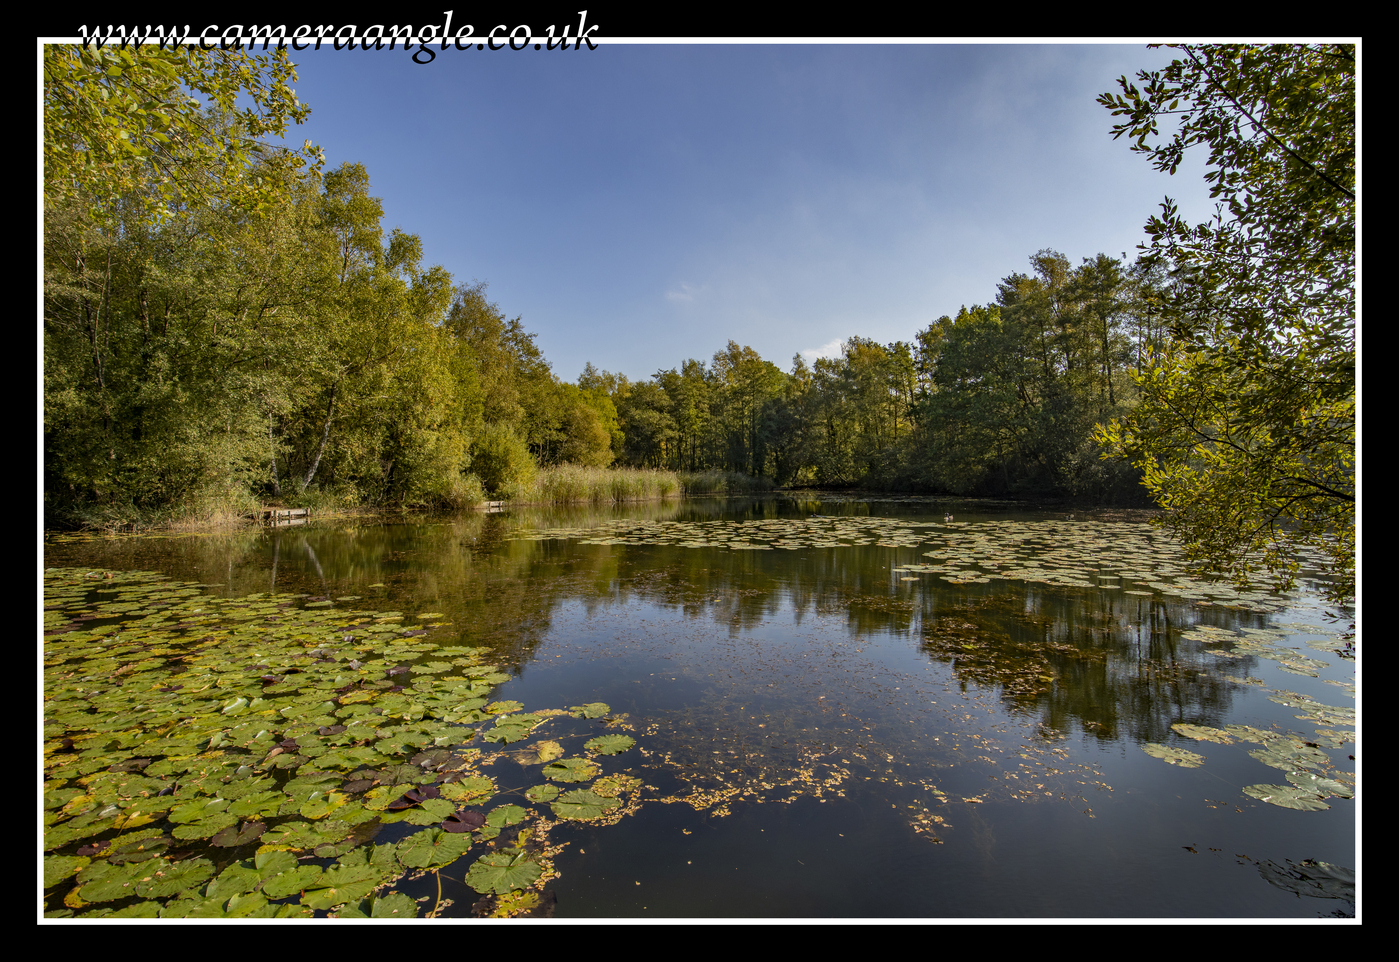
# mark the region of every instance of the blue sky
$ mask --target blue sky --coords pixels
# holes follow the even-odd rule
[[[593,51],[443,51],[428,65],[415,64],[402,50],[296,52],[299,96],[314,112],[292,139],[310,138],[324,149],[329,165],[363,162],[385,210],[385,223],[422,237],[426,262],[444,265],[461,283],[480,279],[508,317],[520,316],[560,378],[575,380],[586,362],[640,380],[692,357],[706,360],[733,338],[787,370],[795,353],[833,353],[843,337],[909,340],[933,318],[994,299],[995,284],[1043,248],[1059,249],[1075,264],[1100,252],[1134,257],[1146,221],[1167,194],[1197,223],[1210,214],[1202,156],[1170,178],[1110,136],[1111,114],[1094,101],[1122,76],[1169,63],[1171,52],[1133,44],[603,44]]]

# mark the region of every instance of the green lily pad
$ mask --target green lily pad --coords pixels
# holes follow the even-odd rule
[[[497,793],[497,788],[495,784],[490,778],[482,776],[470,776],[457,781],[440,786],[440,790],[443,797],[459,802],[469,802],[477,800],[482,800]]]
[[[480,893],[492,893],[503,895],[517,889],[523,889],[541,876],[542,870],[538,864],[530,860],[525,852],[506,850],[485,855],[472,865],[466,877],[467,884]]]
[[[1310,772],[1289,772],[1286,777],[1289,782],[1299,788],[1323,798],[1334,795],[1345,798],[1354,798],[1354,792],[1350,787],[1339,781],[1314,774]]]
[[[558,796],[559,790],[556,786],[545,784],[534,786],[526,790],[525,797],[529,800],[535,802],[546,802],[551,801]]]
[[[1318,811],[1331,808],[1321,798],[1308,790],[1294,785],[1277,785],[1257,784],[1244,787],[1243,792],[1250,796],[1277,806],[1302,811]]]
[[[627,735],[614,734],[596,737],[585,743],[585,747],[588,751],[604,755],[614,755],[626,750],[635,745],[635,740]]]
[[[552,803],[551,808],[557,818],[572,820],[587,820],[600,817],[619,807],[621,803],[619,799],[600,796],[591,791],[585,789],[568,792]]]
[[[575,706],[570,709],[571,714],[575,717],[590,719],[602,717],[610,713],[610,706],[605,703],[597,702],[579,706]]]
[[[1325,752],[1294,741],[1287,741],[1279,739],[1270,744],[1267,748],[1250,751],[1248,755],[1269,766],[1285,771],[1293,771],[1303,768],[1324,768],[1331,760]]]
[[[588,781],[600,773],[600,768],[594,763],[584,758],[568,758],[556,761],[545,766],[542,773],[547,778],[554,781],[573,783]]]
[[[1206,760],[1204,756],[1184,750],[1155,743],[1144,743],[1140,747],[1145,752],[1153,757],[1160,758],[1169,764],[1190,768],[1198,767]]]
[[[511,715],[498,719],[494,727],[480,735],[483,740],[491,742],[500,742],[508,744],[525,739],[544,720],[535,715]]]
[[[48,888],[77,873],[90,863],[90,858],[86,856],[67,856],[54,855],[45,857],[43,862],[44,872],[44,887]]]
[[[365,899],[356,906],[343,905],[337,914],[342,918],[415,918],[417,914],[417,904],[412,898],[400,892],[394,892],[386,895]]]
[[[434,827],[408,837],[397,843],[397,858],[405,866],[411,868],[440,868],[449,865],[467,851],[471,844],[471,833],[450,833]]]
[[[318,880],[323,871],[320,866],[296,864],[295,856],[291,856],[292,865],[269,874],[264,870],[264,881],[261,889],[269,898],[276,899],[285,898],[319,886]],[[288,855],[282,852],[273,854]]]
[[[245,821],[237,825],[229,825],[213,835],[210,840],[210,844],[219,847],[238,847],[253,842],[266,831],[267,825],[261,821]]]
[[[1184,723],[1175,723],[1170,726],[1176,733],[1189,738],[1223,744],[1232,744],[1233,740],[1227,732],[1215,728]]]
[[[518,805],[506,804],[495,808],[487,814],[486,824],[497,828],[517,824],[522,821],[529,814],[526,809]]]
[[[541,741],[530,747],[534,750],[537,762],[528,760],[527,764],[548,763],[564,755],[564,750],[558,741]]]

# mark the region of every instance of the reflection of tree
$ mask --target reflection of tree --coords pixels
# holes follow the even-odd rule
[[[1216,607],[1201,610],[1184,600],[1149,599],[1096,589],[1050,588],[1019,583],[950,585],[930,579],[908,586],[890,574],[888,550],[871,546],[792,550],[697,550],[670,545],[580,546],[568,540],[512,540],[525,531],[568,526],[587,528],[618,517],[687,521],[734,517],[734,501],[715,499],[639,506],[535,509],[488,515],[475,513],[390,524],[370,520],[290,531],[246,530],[225,538],[139,539],[47,548],[46,564],[78,563],[162,571],[178,579],[223,583],[230,594],[266,591],[359,596],[341,607],[405,612],[443,612],[462,644],[491,648],[491,660],[518,674],[553,627],[557,607],[572,602],[592,614],[630,601],[661,606],[726,627],[730,637],[749,634],[787,611],[798,626],[809,617],[842,616],[848,636],[856,640],[879,634],[908,638],[930,659],[946,664],[962,685],[991,688],[1015,711],[1039,714],[1044,724],[1063,731],[1077,724],[1102,738],[1164,739],[1174,721],[1212,724],[1225,713],[1233,683],[1201,644],[1177,639],[1180,628],[1204,618],[1221,627],[1260,624],[1262,617]],[[740,509],[738,521],[779,517],[778,502],[751,501]]]

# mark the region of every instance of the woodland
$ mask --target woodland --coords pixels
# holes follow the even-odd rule
[[[1185,225],[1168,201],[1135,260],[1099,254],[1077,264],[1053,249],[1028,253],[979,304],[963,305],[888,345],[852,335],[837,356],[779,364],[734,341],[636,380],[589,365],[571,382],[554,371],[522,319],[429,259],[418,236],[383,226],[383,210],[362,164],[327,169],[317,149],[273,146],[309,109],[296,100],[286,53],[47,46],[44,54],[43,502],[47,525],[116,527],[231,516],[262,503],[450,508],[521,495],[538,472],[563,465],[742,474],[774,486],[878,489],[974,496],[1063,498],[1090,504],[1160,506],[1201,557],[1234,574],[1260,562],[1285,579],[1297,544],[1324,541],[1354,567],[1355,179],[1354,48],[1342,45],[1188,46],[1171,67],[1099,98],[1121,121],[1111,132],[1172,174],[1186,148],[1207,148],[1220,213],[1212,225]]]

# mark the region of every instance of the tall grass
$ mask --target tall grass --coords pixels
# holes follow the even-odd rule
[[[608,503],[630,501],[657,500],[676,497],[684,492],[680,477],[671,471],[624,468],[609,469],[566,464],[553,467],[541,468],[531,483],[511,483],[501,492],[511,501],[533,503]]]

